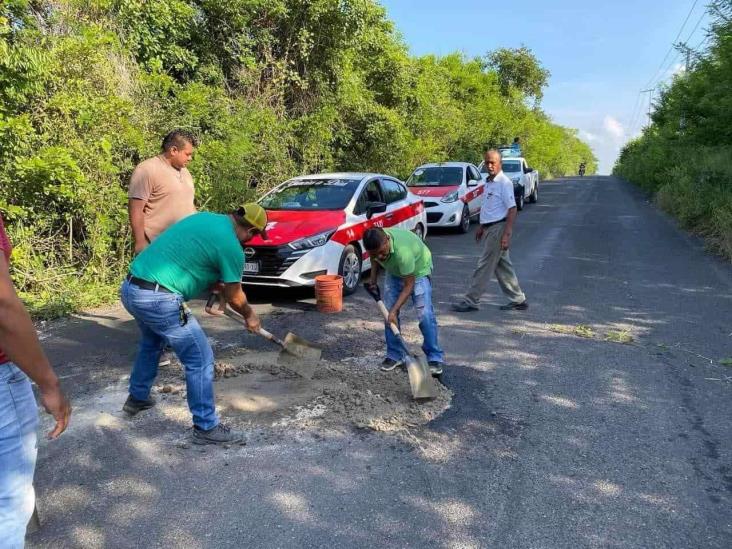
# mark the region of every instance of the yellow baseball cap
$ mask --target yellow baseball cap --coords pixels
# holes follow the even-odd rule
[[[267,237],[265,231],[268,222],[266,210],[258,204],[254,203],[247,203],[240,207],[237,213],[251,225],[259,231],[265,240]]]

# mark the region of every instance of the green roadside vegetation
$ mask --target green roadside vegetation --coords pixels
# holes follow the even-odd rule
[[[478,161],[485,145],[501,145],[520,135],[526,156],[544,179],[575,173],[580,162],[588,160],[588,173],[594,173],[597,161],[573,130],[554,124],[539,106],[549,75],[528,49],[500,49],[478,59],[459,55],[413,57],[381,6],[375,0],[62,0],[50,1],[6,0],[0,4],[0,208],[14,244],[13,275],[21,295],[36,317],[52,317],[115,300],[118,283],[129,262],[131,249],[126,209],[126,187],[134,164],[157,153],[162,136],[175,126],[192,129],[202,140],[190,167],[196,183],[198,208],[223,211],[254,197],[295,174],[335,170],[363,170],[383,172],[406,178],[414,167],[426,161],[455,160]]]
[[[621,153],[613,172],[653,193],[658,204],[677,219],[683,227],[704,237],[711,249],[732,260],[732,0],[718,0],[709,5],[715,21],[710,30],[708,49],[695,61],[690,70],[675,77],[671,84],[662,90],[649,126],[644,129],[642,136],[628,144]]]

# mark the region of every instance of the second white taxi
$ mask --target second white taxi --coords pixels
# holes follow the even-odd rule
[[[429,163],[418,167],[407,180],[407,185],[412,193],[424,199],[427,223],[430,227],[453,227],[464,233],[468,232],[471,218],[479,214],[484,190],[485,182],[477,167],[470,163],[460,162]]]

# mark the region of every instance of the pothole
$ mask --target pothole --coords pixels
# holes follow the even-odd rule
[[[381,357],[376,355],[347,359],[338,362],[322,361],[312,380],[306,380],[279,366],[276,353],[234,353],[219,358],[216,365],[218,378],[214,385],[218,411],[227,422],[240,428],[307,428],[351,426],[379,431],[397,431],[427,423],[437,417],[449,407],[453,393],[440,383],[436,383],[437,397],[424,403],[412,400],[407,373],[399,368],[391,372],[382,372],[378,367]],[[174,360],[171,366],[162,371],[156,389],[168,404],[185,404],[185,386],[180,365]],[[178,413],[188,413],[186,408]]]

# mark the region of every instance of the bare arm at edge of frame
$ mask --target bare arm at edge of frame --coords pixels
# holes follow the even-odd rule
[[[27,311],[16,293],[10,276],[8,263],[4,255],[0,253],[0,346],[12,362],[35,382],[39,389],[41,402],[44,407],[56,420],[56,425],[48,435],[49,438],[56,438],[68,427],[71,411],[71,405],[61,390],[59,381],[40,345],[35,328]]]

